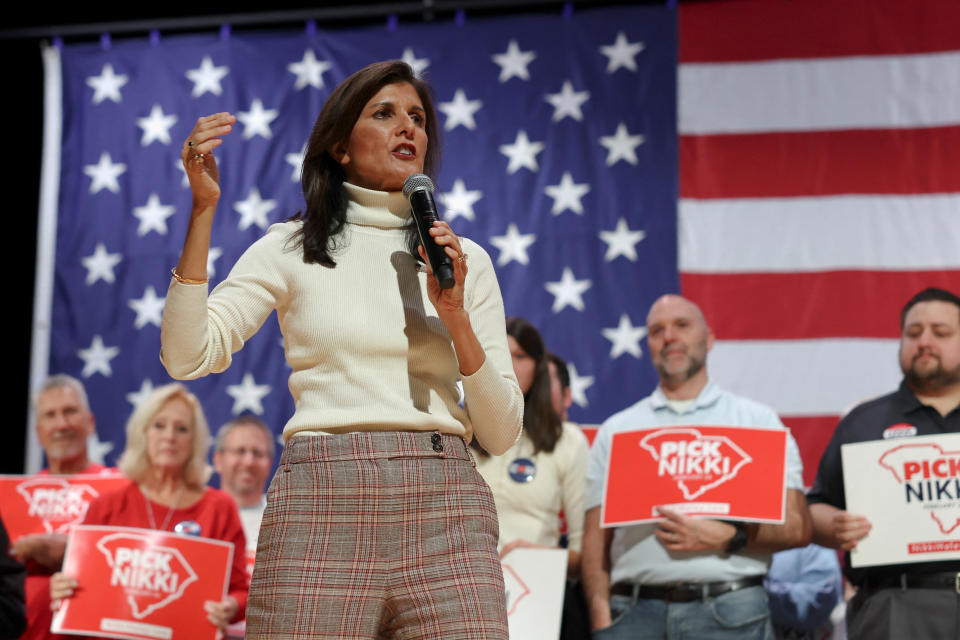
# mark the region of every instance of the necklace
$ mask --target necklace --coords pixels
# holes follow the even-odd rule
[[[183,494],[185,485],[181,485],[179,490],[173,503],[169,508],[161,527],[157,527],[151,503],[146,490],[141,486],[141,493],[144,497],[151,529],[165,531],[169,524]]]

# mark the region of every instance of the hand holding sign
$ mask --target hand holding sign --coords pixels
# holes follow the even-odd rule
[[[831,528],[831,533],[835,538],[838,544],[838,548],[849,551],[856,548],[858,542],[867,536],[872,527],[870,521],[864,516],[838,510],[832,517],[830,522]]]
[[[204,601],[204,609],[207,615],[207,619],[215,626],[221,629],[226,628],[230,622],[237,613],[239,605],[236,599],[231,596],[228,596],[221,601]]]
[[[667,519],[658,522],[654,534],[661,543],[668,551],[675,552],[710,551],[725,550],[728,543],[736,531],[733,525],[717,520],[690,517],[668,507],[660,506],[656,510]]]
[[[62,600],[73,596],[78,584],[76,579],[61,572],[56,572],[51,576],[50,583],[50,590],[51,608],[55,611],[59,608]]]

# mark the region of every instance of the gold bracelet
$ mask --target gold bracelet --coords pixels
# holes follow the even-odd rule
[[[204,284],[208,282],[208,278],[200,280],[195,279],[187,278],[181,275],[176,271],[176,266],[170,270],[172,275],[178,282],[185,284]]]

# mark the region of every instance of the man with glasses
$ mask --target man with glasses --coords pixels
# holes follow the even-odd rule
[[[213,464],[221,479],[221,489],[230,494],[237,503],[247,542],[248,550],[255,550],[262,517],[266,503],[264,491],[275,456],[274,434],[265,423],[253,415],[242,415],[223,425],[217,433]]]

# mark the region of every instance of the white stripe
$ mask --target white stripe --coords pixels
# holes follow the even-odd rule
[[[871,196],[853,195],[822,197],[680,200],[678,226],[680,271],[708,273],[820,271],[840,269],[923,270],[960,267],[960,193],[906,196]]]
[[[30,473],[39,471],[42,463],[41,450],[32,425],[34,420],[32,398],[48,374],[57,220],[61,158],[62,112],[62,71],[59,48],[45,45],[42,52],[44,64],[44,125],[40,197],[38,221],[37,247],[30,376],[30,390],[25,459],[25,472]]]
[[[797,416],[841,414],[866,399],[891,392],[896,389],[902,378],[898,363],[898,341],[894,339],[836,339],[777,341],[717,341],[708,359],[709,376],[725,389],[771,406],[781,415]]]
[[[678,127],[682,134],[881,128],[905,128],[960,124],[960,51],[947,53],[770,61],[746,63],[680,64],[678,82]]]

